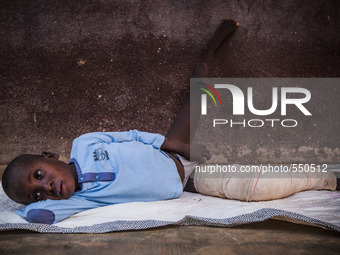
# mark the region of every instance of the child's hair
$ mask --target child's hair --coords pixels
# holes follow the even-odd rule
[[[17,202],[20,202],[15,200],[14,200],[10,193],[11,181],[14,177],[15,173],[18,171],[24,171],[26,167],[27,167],[35,161],[41,159],[42,157],[41,155],[27,154],[22,154],[13,159],[8,165],[5,170],[2,177],[2,183],[3,189],[7,196],[13,200]]]

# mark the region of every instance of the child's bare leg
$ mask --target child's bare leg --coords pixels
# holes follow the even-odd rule
[[[190,144],[190,135],[193,140],[195,133],[196,129],[200,116],[200,94],[198,90],[196,95],[193,97],[195,101],[193,103],[198,106],[193,108],[191,117],[192,121],[192,129],[190,133],[190,94],[186,101],[180,110],[168,132],[166,136],[169,139],[178,141],[183,143]],[[222,43],[224,41],[238,28],[239,24],[232,20],[226,19],[228,20],[223,20],[212,36],[209,40],[192,75],[195,78],[204,78],[208,76],[212,61],[216,51]]]

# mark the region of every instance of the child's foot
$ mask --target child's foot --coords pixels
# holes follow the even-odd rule
[[[202,54],[199,62],[192,75],[192,77],[202,78],[204,77],[208,77],[209,70],[215,53],[217,49],[222,43],[224,41],[234,32],[236,31],[240,24],[235,21],[231,19],[226,19],[221,22],[221,23],[217,28],[212,36],[208,41]]]
[[[209,39],[207,46],[207,50],[208,48],[211,50],[216,50],[224,40],[225,40],[234,32],[235,32],[240,25],[240,24],[235,21],[236,20],[228,19],[224,19],[215,31],[213,35],[210,40]]]

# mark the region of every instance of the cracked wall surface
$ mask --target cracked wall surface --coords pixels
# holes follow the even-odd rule
[[[221,1],[172,1],[168,0],[154,1],[133,0],[129,1],[22,1],[13,1],[2,1],[0,8],[0,65],[1,70],[0,111],[0,164],[5,165],[18,154],[51,151],[59,153],[67,161],[73,139],[81,134],[94,131],[122,131],[136,128],[140,130],[165,134],[188,92],[190,75],[207,39],[221,20],[225,18],[233,18],[241,23],[241,27],[219,51],[211,73],[211,77],[340,77],[339,3],[335,1],[298,0],[278,1],[273,0],[263,1]],[[251,140],[251,134],[227,132],[234,142],[226,145],[223,156],[230,162],[281,162],[289,159],[304,162],[314,161],[332,163],[340,163],[339,124],[339,115],[325,116],[324,134],[316,133],[311,129],[295,131],[287,143],[275,144],[268,133],[261,134],[263,142],[259,144]],[[320,99],[320,107],[328,107],[340,100],[336,90],[331,97]],[[318,141],[313,146],[300,142],[302,137]]]

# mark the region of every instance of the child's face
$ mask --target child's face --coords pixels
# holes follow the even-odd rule
[[[28,204],[39,201],[48,199],[57,200],[69,198],[75,191],[78,187],[76,171],[74,165],[70,165],[55,159],[42,157],[42,158],[33,162],[24,169],[16,171],[10,192],[10,197],[15,201],[24,204]]]

